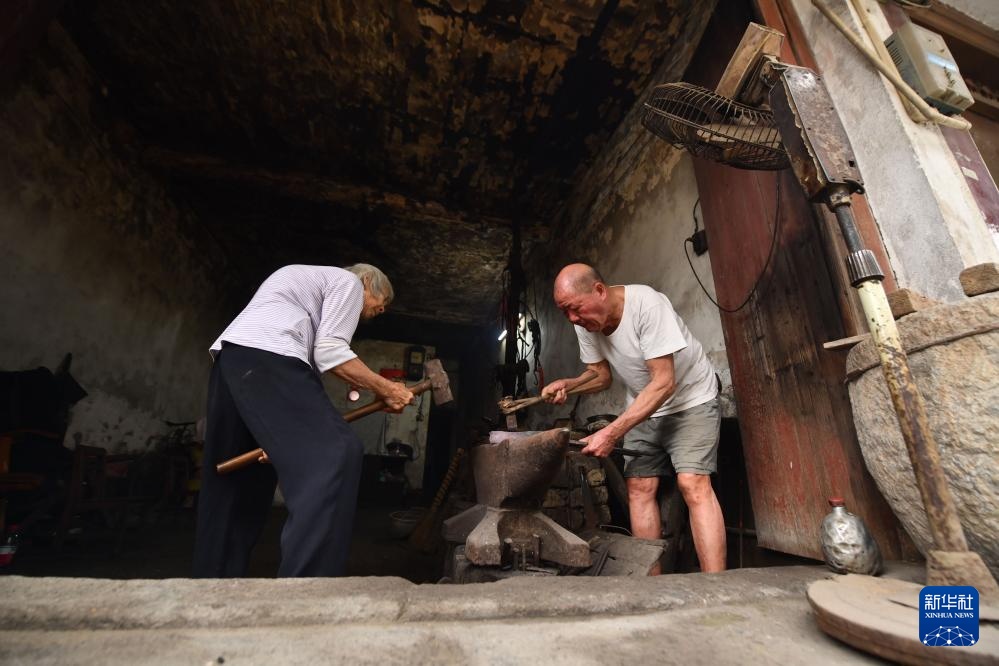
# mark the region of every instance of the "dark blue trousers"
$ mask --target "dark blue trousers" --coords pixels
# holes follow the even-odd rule
[[[209,387],[206,436],[194,558],[194,577],[237,577],[246,575],[250,554],[264,526],[278,481],[288,509],[288,516],[282,532],[279,577],[338,576],[344,573],[356,506],[363,451],[361,442],[330,402],[315,371],[299,359],[226,343],[214,362]],[[266,451],[272,464],[256,464],[219,476],[214,467],[222,461],[259,447]]]

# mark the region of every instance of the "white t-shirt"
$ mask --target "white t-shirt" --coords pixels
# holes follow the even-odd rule
[[[349,345],[358,324],[364,303],[364,288],[356,274],[340,268],[323,266],[291,265],[277,270],[263,282],[249,303],[217,339],[210,349],[213,357],[220,350],[223,341],[297,358],[323,372],[357,357]]]
[[[582,362],[588,364],[606,360],[626,386],[629,407],[651,379],[645,360],[673,354],[676,391],[650,417],[657,417],[685,410],[712,400],[717,394],[717,383],[713,368],[707,359],[700,344],[691,334],[682,320],[675,312],[666,296],[645,285],[624,285],[624,308],[621,321],[616,330],[609,335],[588,331],[575,325]]]

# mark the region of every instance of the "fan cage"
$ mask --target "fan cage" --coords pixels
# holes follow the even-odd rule
[[[738,168],[761,170],[780,170],[789,167],[788,156],[782,144],[779,132],[769,111],[745,105],[696,85],[685,83],[671,83],[656,86],[644,105],[643,126],[658,137],[697,156]]]

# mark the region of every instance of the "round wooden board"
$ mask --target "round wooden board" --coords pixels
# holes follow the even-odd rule
[[[922,585],[899,580],[856,575],[848,575],[814,582],[808,588],[807,595],[819,627],[826,633],[858,649],[894,661],[910,664],[999,664],[999,626],[990,621],[981,621],[979,643],[971,647],[931,647],[923,645],[918,634],[919,619],[918,598]],[[912,604],[902,604],[891,599],[912,598]]]

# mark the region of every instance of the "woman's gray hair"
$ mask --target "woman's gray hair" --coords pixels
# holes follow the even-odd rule
[[[344,268],[358,276],[362,283],[372,294],[382,296],[385,300],[386,305],[392,301],[394,297],[394,290],[387,276],[379,269],[372,265],[363,263],[358,263]]]

